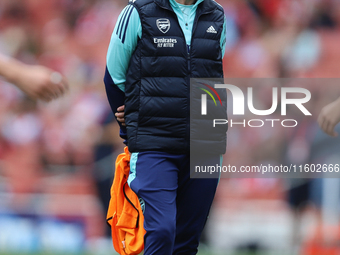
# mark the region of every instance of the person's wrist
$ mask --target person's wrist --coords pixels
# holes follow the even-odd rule
[[[335,101],[338,107],[339,106],[340,108],[340,96],[339,98],[335,100]]]
[[[15,84],[17,86],[21,89],[22,89],[22,74],[27,71],[25,69],[25,64],[23,64],[15,60],[9,60],[11,61],[10,66],[7,71],[7,80],[11,83]]]

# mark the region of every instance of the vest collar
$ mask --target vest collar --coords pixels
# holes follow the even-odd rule
[[[202,14],[209,13],[215,10],[217,7],[213,2],[213,0],[204,0],[198,5],[197,10],[198,12],[199,10]],[[160,6],[162,8],[169,9],[167,10],[172,10],[169,0],[154,0],[156,4]]]

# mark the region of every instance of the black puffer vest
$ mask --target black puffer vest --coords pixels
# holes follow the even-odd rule
[[[219,78],[223,77],[222,54],[220,47],[220,40],[223,27],[224,17],[223,8],[212,0],[205,0],[198,5],[193,30],[190,51],[188,49],[183,32],[178,22],[177,16],[172,9],[168,0],[138,0],[132,3],[139,13],[142,27],[142,37],[139,41],[136,49],[131,58],[127,74],[125,93],[125,116],[127,128],[128,145],[130,152],[153,151],[163,151],[171,153],[188,153],[190,146],[190,78],[210,77]]]

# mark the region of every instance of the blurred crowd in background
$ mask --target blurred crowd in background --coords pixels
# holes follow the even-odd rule
[[[64,251],[77,251],[89,246],[103,247],[108,228],[105,224],[105,216],[112,176],[115,156],[124,149],[118,134],[119,130],[107,101],[103,82],[106,54],[113,28],[120,12],[128,2],[124,0],[0,0],[0,52],[29,64],[42,64],[65,75],[70,85],[70,91],[65,96],[50,103],[34,102],[12,85],[0,79],[0,251],[21,249],[31,251],[51,248]],[[340,0],[220,0],[227,18],[227,48],[224,60],[225,77],[254,78],[334,78],[339,76],[340,43]],[[295,254],[337,254],[333,244],[340,239],[338,222],[331,224],[333,234],[325,247],[317,229],[328,213],[323,211],[323,181],[304,179],[287,180],[283,179],[249,179],[225,179],[221,180],[210,220],[202,241],[216,251],[224,252],[240,249],[256,251],[270,249],[277,253],[283,250],[299,248],[309,240],[319,240],[308,247],[300,250]],[[340,141],[322,134],[315,121],[321,108],[338,97],[340,90],[337,86],[327,87],[321,82],[308,87],[313,96],[313,104],[309,105],[314,117],[303,118],[297,128],[292,128],[285,137],[282,128],[268,129],[234,128],[229,131],[227,152],[223,160],[233,165],[256,165],[264,162],[301,164],[321,161],[339,151]],[[271,92],[262,86],[256,93],[260,105],[267,110],[271,104]],[[20,241],[12,239],[13,226],[17,229]],[[340,189],[330,190],[338,197]],[[336,205],[332,213],[337,215],[339,209]],[[334,183],[326,186],[338,187]]]

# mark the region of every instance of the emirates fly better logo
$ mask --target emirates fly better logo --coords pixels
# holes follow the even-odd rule
[[[214,88],[204,83],[198,83],[205,86],[207,88],[198,88],[207,93],[201,95],[201,115],[207,115],[207,94],[211,97],[216,107],[217,106],[216,97],[222,106],[222,102],[218,94],[215,89],[226,89],[230,91],[233,99],[232,109],[233,115],[245,115],[245,96],[242,90],[237,86],[229,84],[215,84]],[[294,105],[306,116],[311,116],[311,114],[304,105],[311,99],[311,95],[310,91],[304,88],[290,87],[281,87],[281,95],[280,102],[281,116],[287,116],[287,105]],[[264,126],[266,122],[270,123],[273,128],[276,122],[280,122],[283,127],[295,127],[299,123],[294,119],[286,119],[282,120],[278,119],[269,119],[251,119],[247,121],[245,119],[241,122],[236,122],[231,119],[213,119],[213,127],[220,125],[224,125],[229,124],[231,128],[234,125],[239,125],[253,127],[260,127]],[[253,87],[247,87],[247,102],[248,110],[253,114],[259,116],[268,116],[274,113],[278,107],[278,87],[272,87],[272,104],[269,109],[263,110],[255,109],[253,101]],[[301,98],[289,98],[289,94],[299,95]]]

